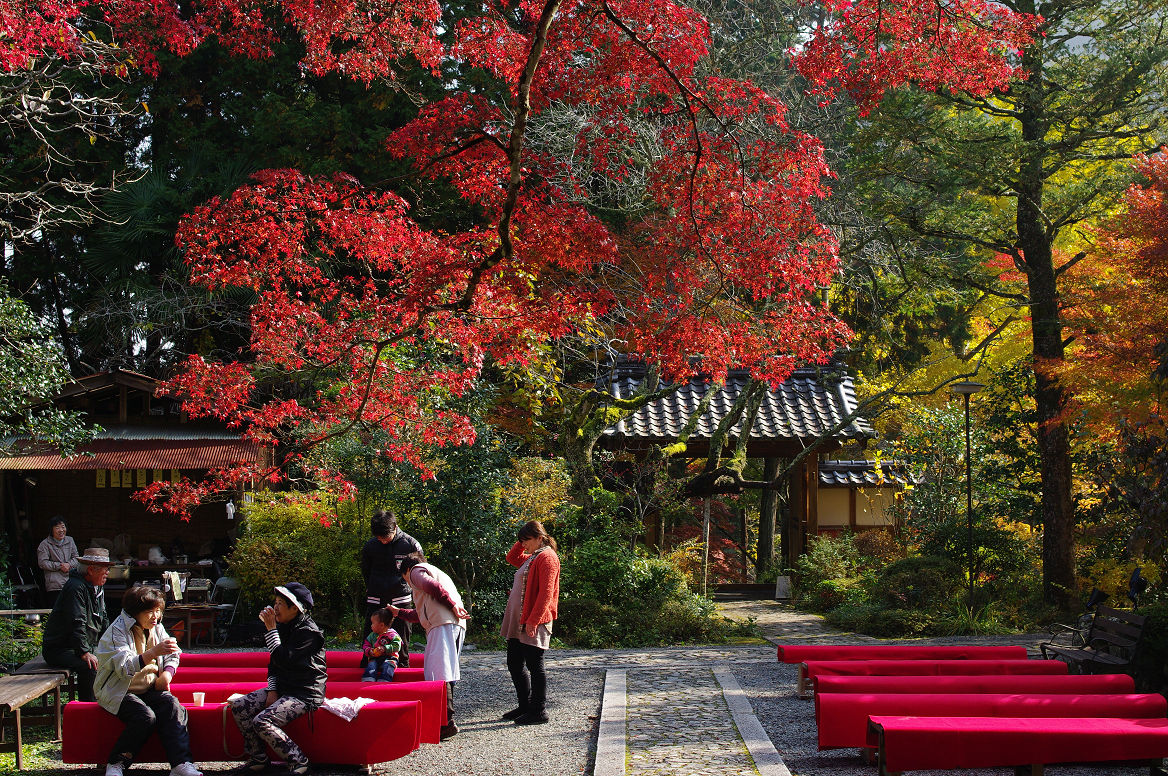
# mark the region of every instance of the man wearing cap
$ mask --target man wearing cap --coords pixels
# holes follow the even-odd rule
[[[112,562],[105,548],[88,548],[78,559],[78,568],[73,570],[62,588],[44,629],[42,653],[47,665],[73,670],[78,676],[78,700],[95,701],[93,686],[98,664],[95,652],[101,636],[109,624],[103,589]]]
[[[233,770],[238,774],[259,774],[270,768],[265,743],[284,760],[290,773],[299,776],[308,772],[308,758],[283,729],[292,721],[318,708],[324,700],[326,679],[324,636],[309,614],[313,604],[313,596],[306,586],[296,581],[274,588],[274,603],[260,612],[259,617],[266,629],[265,642],[270,653],[267,686],[228,702],[244,741],[249,760]]]
[[[408,557],[422,557],[423,553],[420,543],[413,537],[399,529],[395,514],[379,509],[373,516],[371,522],[371,537],[362,547],[360,564],[367,591],[366,619],[383,607],[409,608],[412,600],[410,589],[403,580],[399,565]],[[400,617],[396,617],[389,626],[402,636],[403,646],[398,658],[398,667],[409,667],[411,623]]]

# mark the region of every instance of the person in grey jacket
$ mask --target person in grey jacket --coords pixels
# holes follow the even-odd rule
[[[124,722],[126,726],[112,747],[104,776],[122,776],[152,734],[157,732],[171,766],[170,776],[203,776],[192,762],[187,724],[187,711],[168,689],[178,668],[180,650],[175,639],[169,636],[161,623],[165,602],[164,596],[158,589],[137,585],[123,596],[123,610],[102,636],[97,648],[98,668],[94,687],[97,701],[103,708]]]
[[[45,606],[51,609],[55,604],[61,590],[68,579],[71,571],[77,569],[79,553],[74,539],[67,535],[67,524],[63,517],[55,516],[50,522],[50,534],[38,545],[37,556],[39,568],[43,571],[45,583]]]

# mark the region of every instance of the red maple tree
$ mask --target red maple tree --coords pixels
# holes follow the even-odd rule
[[[1168,150],[1136,159],[1135,170],[1145,180],[1130,187],[1124,197],[1125,212],[1093,231],[1097,243],[1076,267],[1065,290],[1067,323],[1073,342],[1060,375],[1076,394],[1076,406],[1100,434],[1115,436],[1120,418],[1137,422],[1162,411],[1164,380],[1156,375],[1168,356],[1168,309],[1163,302],[1168,295]]]
[[[441,8],[425,0],[208,0],[187,6],[153,0],[0,0],[0,62],[17,69],[24,56],[70,56],[82,13],[99,14],[147,72],[156,70],[159,49],[183,55],[211,36],[242,56],[265,56],[272,40],[273,13],[299,32],[306,46],[302,66],[314,73],[338,72],[360,80],[395,79],[398,68],[456,63],[494,80],[490,90],[452,79],[446,96],[420,108],[417,118],[387,139],[387,152],[411,161],[419,175],[447,181],[482,217],[475,227],[452,234],[426,228],[411,218],[407,201],[344,176],[313,178],[292,170],[261,171],[252,184],[189,214],[177,237],[196,282],[208,288],[245,287],[255,292],[250,352],[238,363],[208,363],[195,356],[169,389],[186,395],[188,412],[223,419],[266,445],[296,440],[272,470],[242,466],[198,483],[153,486],[143,495],[180,514],[204,495],[241,479],[272,478],[321,440],[355,429],[379,429],[390,439],[383,454],[422,466],[425,446],[470,441],[469,420],[442,408],[474,382],[486,360],[522,365],[552,339],[594,325],[673,379],[745,366],[758,377],[780,382],[797,364],[826,361],[848,332],[815,298],[837,269],[836,241],[814,212],[831,176],[819,140],[788,126],[784,104],[750,83],[709,72],[710,23],[692,8],[667,0],[546,0],[483,4],[479,14],[458,22],[452,46],[440,41]],[[984,93],[1004,86],[1015,71],[1008,59],[1028,41],[1037,21],[983,0],[832,0],[791,58],[824,99],[846,91],[866,110],[887,90],[906,83]],[[640,193],[636,212],[616,225],[597,216],[595,187],[598,180],[626,182]],[[307,396],[271,393],[272,375],[326,387]],[[552,142],[543,127],[571,125],[569,142]],[[344,487],[338,472],[316,474]]]

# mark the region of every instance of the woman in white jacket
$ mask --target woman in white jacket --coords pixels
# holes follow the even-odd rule
[[[171,765],[170,776],[203,776],[191,761],[186,710],[169,691],[170,684],[177,671],[180,649],[161,624],[165,601],[163,594],[155,588],[140,586],[127,590],[123,598],[123,610],[102,636],[97,649],[98,668],[93,690],[98,703],[125,723],[125,728],[113,746],[104,776],[122,776],[153,732],[157,731]]]

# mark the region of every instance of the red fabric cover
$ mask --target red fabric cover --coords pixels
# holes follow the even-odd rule
[[[416,700],[422,702],[419,734],[421,743],[440,743],[440,729],[446,722],[446,683],[441,681],[420,681],[405,683],[365,682],[328,682],[326,686],[326,697],[334,698],[345,697],[350,698],[365,697],[379,701]],[[193,692],[204,692],[206,704],[216,704],[224,702],[234,693],[247,693],[266,686],[266,681],[232,683],[176,683],[171,686],[171,691],[183,704],[191,704]]]
[[[1122,674],[1103,674],[1099,675],[1020,675],[948,676],[819,676],[814,679],[817,693],[1009,693],[1066,694],[1128,693],[1135,690],[1133,677]]]
[[[175,682],[189,683],[198,682],[267,682],[267,667],[237,667],[185,666],[181,661]],[[360,681],[363,673],[361,668],[328,668],[328,681]],[[424,677],[423,668],[400,668],[395,672],[394,681],[399,682],[423,681]]]
[[[183,652],[179,665],[193,667],[268,667],[269,653],[265,651],[243,651],[239,652],[199,653]],[[352,668],[360,666],[361,651],[328,650],[326,654],[326,664],[328,668]],[[424,668],[424,655],[419,653],[410,653],[410,668]]]
[[[1010,694],[884,694],[834,693],[817,695],[815,699],[815,710],[819,749],[862,747],[866,745],[868,716],[909,715],[924,717],[1093,717],[1164,718],[1168,708],[1168,701],[1159,694],[1030,695]]]
[[[810,661],[913,659],[943,659],[947,660],[984,659],[1027,659],[1028,653],[1024,646],[925,646],[903,645],[779,645],[777,649],[779,662],[794,664]]]
[[[807,676],[811,678],[824,675],[875,676],[926,675],[1051,674],[1068,674],[1068,664],[1054,660],[923,660],[822,661],[805,662]]]
[[[421,702],[413,700],[378,702],[366,705],[354,721],[348,722],[328,712],[320,711],[293,721],[286,729],[313,763],[370,765],[400,758],[418,748]],[[96,703],[74,702],[65,705],[63,725],[62,760],[67,763],[105,763],[116,739],[123,728],[123,723]],[[241,760],[245,757],[242,738],[231,714],[219,705],[188,708],[190,739],[193,759],[196,763]],[[135,762],[167,762],[161,744],[156,735],[150,738]]]
[[[962,768],[1016,767],[1034,764],[1153,759],[1168,756],[1168,719],[948,717],[873,716],[870,722],[884,732],[884,765],[890,772]],[[869,728],[868,744],[873,747],[878,743],[876,731]]]

